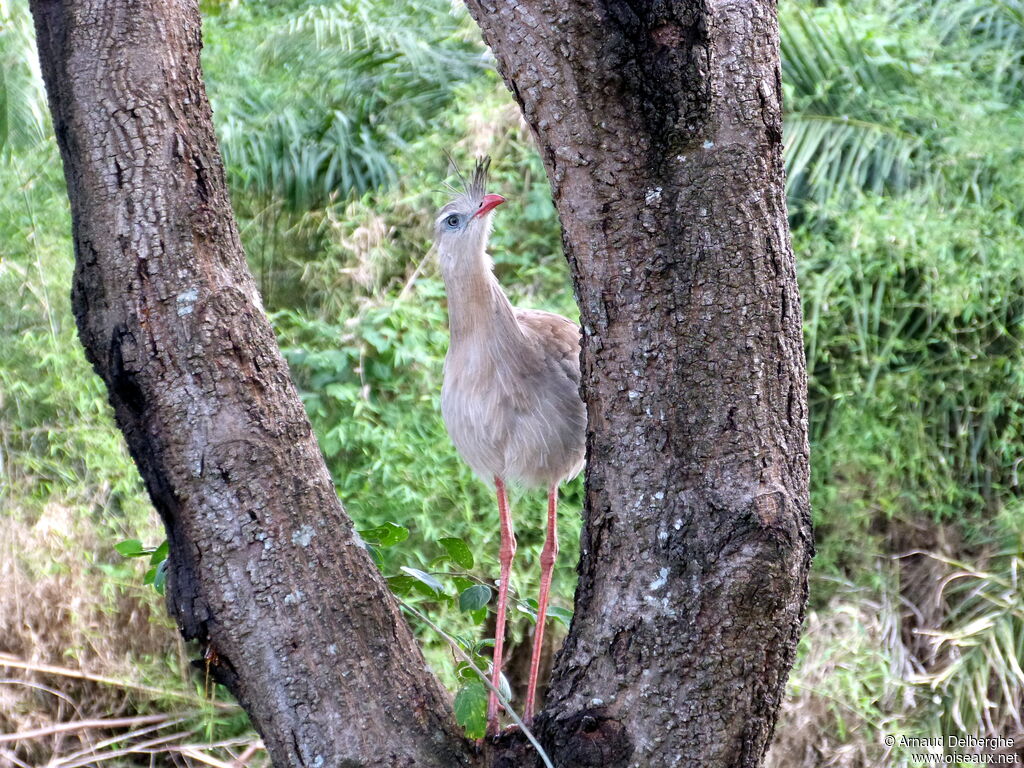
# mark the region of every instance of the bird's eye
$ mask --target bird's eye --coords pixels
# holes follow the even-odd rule
[[[460,221],[459,217],[453,213],[445,219],[445,225],[450,229],[455,229],[459,227]]]

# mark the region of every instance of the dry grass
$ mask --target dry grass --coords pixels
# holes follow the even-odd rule
[[[874,599],[865,589],[838,594],[826,610],[810,612],[806,619],[800,659],[793,675],[776,730],[775,740],[766,761],[767,768],[872,768],[879,765],[899,765],[887,756],[882,740],[886,733],[917,732],[904,724],[918,702],[919,694],[907,680],[917,662],[900,640],[899,615],[891,601]]]
[[[940,525],[915,522],[889,535],[892,550],[904,553],[880,562],[876,590],[844,584],[825,608],[808,613],[799,655],[766,764],[767,768],[875,768],[907,768],[914,764],[909,753],[885,745],[885,736],[943,737],[1012,737],[1017,745],[1024,743],[1022,716],[1024,677],[1019,661],[1024,651],[1024,602],[1018,576],[1024,569],[1024,557],[1019,552],[979,553],[971,565],[945,554],[964,550],[964,545]]]
[[[109,542],[99,541],[95,526],[83,510],[50,502],[40,511],[8,505],[0,510],[0,766],[45,766],[55,768],[101,765],[241,766],[262,764],[266,757],[257,738],[242,727],[237,738],[216,738],[219,724],[241,720],[236,706],[206,700],[190,679],[188,658],[155,593],[140,586],[137,577],[126,578]]]

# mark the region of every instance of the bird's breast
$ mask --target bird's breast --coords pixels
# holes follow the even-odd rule
[[[547,485],[577,473],[582,466],[585,428],[585,412],[574,384],[564,376],[520,359],[518,366],[483,355],[461,355],[454,349],[446,360],[441,402],[443,419],[456,449],[475,472],[487,480],[494,476],[528,485]]]

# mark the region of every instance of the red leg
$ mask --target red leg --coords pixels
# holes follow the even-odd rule
[[[505,485],[500,478],[494,477],[494,483],[496,488],[500,519],[500,529],[501,541],[499,554],[500,568],[495,646],[493,660],[492,683],[495,688],[500,689],[507,604],[507,597],[511,566],[516,550],[516,541],[512,525]],[[492,734],[498,732],[498,698],[492,691],[489,698],[487,731]]]
[[[558,555],[557,524],[557,485],[551,485],[548,495],[548,510],[547,533],[540,560],[541,564],[541,578],[537,617],[524,718],[526,723],[530,723],[534,713],[538,673],[543,643],[544,630],[553,570]]]

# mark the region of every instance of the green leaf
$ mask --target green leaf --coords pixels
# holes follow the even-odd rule
[[[454,710],[457,722],[465,729],[468,738],[481,738],[485,735],[487,720],[488,691],[482,682],[474,681],[460,688],[456,695],[454,702]]]
[[[474,681],[480,681],[480,677],[472,667],[468,663],[463,661],[457,664],[455,671],[457,681],[461,683],[466,683]]]
[[[169,542],[165,539],[152,554],[150,560],[150,564],[154,566],[159,564],[168,558],[169,546]]]
[[[531,598],[527,598],[524,600],[516,602],[516,609],[527,616],[534,623],[536,623],[538,605],[536,600]]]
[[[461,538],[448,537],[437,540],[444,547],[449,557],[454,563],[467,570],[473,568],[474,564],[474,557],[467,544]]]
[[[383,568],[384,562],[382,553],[379,547],[370,544],[366,544],[366,548],[372,559],[378,568]]]
[[[509,681],[504,673],[501,673],[498,687],[501,697],[505,700],[510,702],[512,699],[512,693]]]
[[[163,595],[165,592],[167,569],[168,560],[163,560],[156,568],[153,583],[154,588],[159,594]]]
[[[474,585],[463,591],[459,596],[459,607],[461,611],[468,612],[472,612],[477,611],[487,606],[492,596],[492,592],[491,588],[485,585]]]
[[[410,576],[402,575],[398,575],[387,578],[389,587],[393,593],[399,596],[404,596],[409,594],[418,586],[422,586],[420,582]]]
[[[130,539],[121,542],[115,545],[115,550],[124,557],[141,557],[150,554],[150,550],[144,548],[140,540],[136,539]]]
[[[445,593],[444,586],[433,576],[417,569],[405,566],[401,566],[401,570],[410,576],[428,587],[439,596]]]
[[[387,522],[379,526],[369,529],[358,531],[359,536],[367,543],[376,545],[382,547],[388,547],[393,546],[407,539],[409,535],[409,529],[391,522]]]
[[[574,612],[564,608],[553,606],[549,606],[546,612],[546,615],[559,621],[565,626],[569,626]]]

